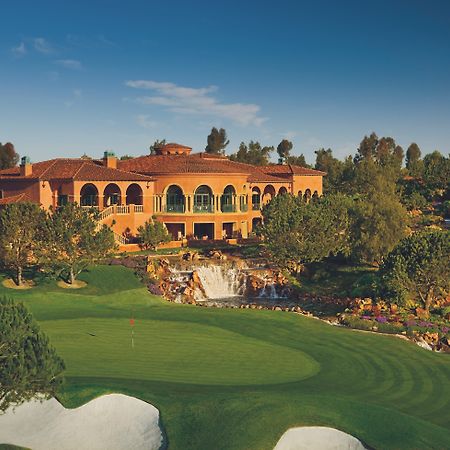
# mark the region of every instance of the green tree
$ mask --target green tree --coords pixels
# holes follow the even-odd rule
[[[375,156],[377,152],[378,140],[378,136],[373,131],[369,136],[365,136],[361,142],[357,150],[357,153],[355,157],[355,162],[359,162],[363,160],[372,160]]]
[[[288,164],[304,167],[308,168],[311,166],[307,164],[304,154],[301,154],[297,156],[288,156],[285,161]]]
[[[28,202],[10,204],[0,211],[0,259],[6,268],[14,272],[15,282],[19,287],[23,284],[23,270],[35,262],[35,258],[36,252],[41,244],[44,237],[42,233],[42,225],[45,221],[45,213],[37,204]]]
[[[0,297],[0,413],[5,411],[11,406],[15,406],[33,398],[37,395],[41,395],[47,398],[56,394],[63,381],[64,363],[50,344],[48,338],[41,331],[37,323],[22,303],[15,302],[5,297]]]
[[[326,149],[322,148],[316,151],[315,150],[316,158],[315,169],[326,172],[328,174],[323,178],[324,188],[324,192],[336,192],[341,190],[341,185],[343,180],[343,176],[345,163],[334,157],[332,153],[332,149],[330,148]]]
[[[68,284],[74,284],[78,275],[90,265],[108,256],[115,248],[114,235],[110,228],[105,225],[99,226],[97,219],[97,213],[80,207],[74,203],[68,203],[50,214],[47,219],[45,233],[48,237],[49,243],[40,253],[40,260],[57,274],[62,276]]]
[[[428,312],[435,301],[448,295],[450,288],[450,234],[447,230],[416,233],[402,240],[387,257],[380,269],[381,280],[387,295],[394,301],[401,305],[407,305],[413,302],[418,302]]]
[[[243,142],[240,143],[239,150],[234,154],[230,155],[230,160],[259,166],[264,166],[269,164],[269,158],[271,153],[274,149],[273,146],[266,146],[262,147],[260,143],[256,141],[250,141],[248,145]]]
[[[439,151],[435,151],[426,155],[423,160],[424,166],[424,180],[428,187],[433,190],[445,190],[448,186],[450,178],[450,158],[444,156]]]
[[[19,158],[19,154],[16,152],[13,144],[9,142],[3,145],[0,142],[0,170],[14,167],[18,164]]]
[[[163,223],[157,221],[155,216],[151,221],[147,221],[144,225],[138,228],[138,235],[142,242],[142,246],[147,249],[156,249],[158,245],[165,242],[169,242],[171,238],[166,228]]]
[[[280,162],[284,162],[290,155],[290,153],[293,147],[293,143],[287,139],[283,139],[278,145],[277,148],[277,152],[279,156]]]
[[[406,154],[406,167],[410,176],[417,178],[421,178],[423,175],[423,161],[419,158],[421,158],[421,151],[418,145],[413,142],[408,148]]]
[[[264,245],[273,259],[284,268],[299,267],[306,263],[318,261],[333,254],[349,254],[349,243],[351,224],[348,213],[352,200],[348,197],[339,194],[327,196],[308,203],[297,197],[287,194],[274,197],[262,210],[263,222],[260,232],[264,239]]]
[[[152,155],[156,154],[156,149],[158,149],[162,147],[166,144],[166,139],[159,140],[157,139],[149,146],[150,154]]]
[[[225,154],[225,149],[229,143],[229,141],[227,138],[226,130],[222,128],[218,129],[214,126],[207,138],[207,145],[205,148],[205,153],[216,154]]]
[[[407,211],[402,205],[394,192],[383,191],[371,191],[366,196],[362,196],[354,205],[350,212],[352,219],[352,255],[354,259],[371,264],[380,264],[384,258],[406,234],[408,221]]]

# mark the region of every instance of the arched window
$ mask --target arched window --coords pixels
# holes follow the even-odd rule
[[[287,190],[286,187],[280,187],[279,192],[278,190],[278,195],[282,195],[287,194]]]
[[[109,183],[105,188],[103,193],[104,197],[104,207],[108,207],[114,205],[120,205],[121,203],[121,192],[120,187],[113,183]]]
[[[200,185],[196,190],[194,194],[194,212],[201,213],[213,212],[214,210],[213,194],[211,188],[205,185]]]
[[[299,190],[298,193],[298,197],[301,198],[302,198],[303,194],[301,190]]]
[[[223,194],[221,198],[221,211],[224,212],[235,212],[236,210],[235,199],[236,193],[235,188],[231,185],[229,185],[225,187]]]
[[[317,189],[316,192],[315,190],[312,196],[313,199],[317,199],[319,197]]]
[[[171,185],[167,190],[166,195],[166,212],[172,212],[185,213],[185,197],[182,190],[179,186],[175,185]]]
[[[310,202],[309,201],[311,198],[311,191],[309,188],[305,190],[304,198],[306,202]]]
[[[261,192],[259,188],[257,187],[253,187],[252,190],[252,210],[259,210],[261,207]]]
[[[134,183],[129,185],[126,191],[126,204],[128,205],[132,204],[137,205],[143,205],[143,192],[141,187],[137,184]]]
[[[98,206],[98,192],[97,187],[90,183],[84,185],[81,189],[80,194],[80,202],[81,206],[86,207],[94,207]]]
[[[262,200],[263,204],[270,202],[270,201],[276,194],[275,188],[271,185],[267,185],[264,190]]]

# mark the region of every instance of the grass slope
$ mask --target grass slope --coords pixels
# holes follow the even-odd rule
[[[60,397],[66,406],[75,407],[103,393],[121,392],[147,400],[159,408],[171,449],[234,449],[257,450],[272,449],[279,438],[289,427],[301,425],[321,425],[334,427],[356,436],[373,449],[449,449],[450,397],[450,360],[448,355],[434,354],[394,337],[375,335],[330,326],[319,321],[288,313],[267,311],[207,309],[168,303],[148,293],[130,271],[121,267],[102,266],[82,275],[88,286],[76,291],[62,290],[49,280],[28,291],[16,291],[0,288],[1,292],[24,301],[33,312],[67,364],[67,383]],[[135,348],[131,349],[129,317],[135,316]]]

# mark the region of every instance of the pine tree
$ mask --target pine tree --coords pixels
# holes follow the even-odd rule
[[[207,138],[207,145],[205,148],[205,152],[211,154],[224,154],[226,146],[229,144],[229,140],[227,138],[226,130],[222,128],[218,129],[214,126]]]
[[[38,394],[48,398],[55,395],[63,380],[64,363],[50,344],[48,339],[40,330],[38,325],[22,303],[18,303],[4,297],[0,297],[0,412],[6,411],[8,407],[18,405],[33,398]]]

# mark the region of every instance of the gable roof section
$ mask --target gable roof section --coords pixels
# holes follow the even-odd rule
[[[12,196],[7,197],[0,199],[0,206],[4,206],[10,204],[22,202],[31,201],[29,197],[28,197],[26,193],[20,193],[20,194]]]
[[[303,167],[289,164],[284,165],[280,164],[275,165],[269,165],[262,168],[264,172],[274,175],[292,175],[315,176],[323,176],[327,173],[317,170]]]
[[[26,179],[30,180],[41,179],[47,180],[58,179],[70,179],[78,181],[154,181],[151,177],[135,173],[127,172],[122,170],[104,167],[99,161],[82,159],[55,159],[32,164],[32,174],[25,177],[21,176],[19,167],[0,171],[0,179]]]
[[[249,182],[286,182],[286,179],[293,175],[321,176],[325,173],[316,170],[303,168],[298,166],[285,165],[281,166],[256,166],[244,163],[229,160],[226,156],[220,155],[213,155],[202,152],[189,155],[148,155],[118,162],[119,168],[127,171],[150,175],[173,174],[186,174],[190,173],[201,174],[216,174],[220,173],[227,174],[246,174]]]

